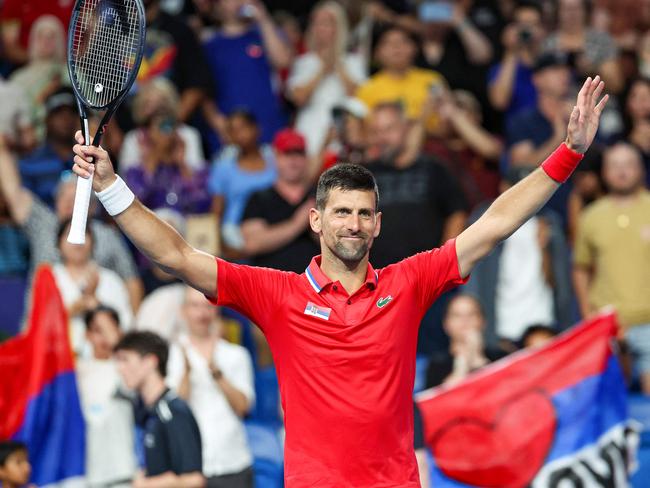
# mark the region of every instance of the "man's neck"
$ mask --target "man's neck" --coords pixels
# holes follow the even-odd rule
[[[328,251],[322,253],[320,268],[325,275],[333,281],[339,281],[349,295],[352,295],[362,287],[366,278],[368,266],[368,254],[358,262],[354,263],[347,263],[341,260]]]
[[[294,182],[289,182],[282,180],[278,180],[274,185],[277,192],[283,199],[292,204],[297,204],[301,202],[307,191],[307,187],[302,181]]]
[[[139,390],[139,392],[145,404],[149,407],[154,405],[166,390],[166,386],[162,377],[157,374],[152,374],[144,383]]]
[[[406,66],[408,67],[400,68],[386,68],[384,69],[384,73],[385,73],[391,77],[396,78],[403,78],[407,75],[411,68],[411,66]]]
[[[222,22],[221,30],[226,36],[230,36],[234,37],[243,34],[247,29],[247,24],[238,19],[225,20],[227,21]]]
[[[638,199],[642,192],[642,186],[633,191],[628,193],[610,193],[609,196],[611,200],[615,205],[620,206],[627,206],[633,203]]]

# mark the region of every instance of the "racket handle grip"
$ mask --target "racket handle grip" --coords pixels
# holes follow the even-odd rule
[[[67,241],[72,244],[84,244],[85,242],[87,220],[91,195],[93,174],[87,179],[78,176],[77,182],[72,219]]]

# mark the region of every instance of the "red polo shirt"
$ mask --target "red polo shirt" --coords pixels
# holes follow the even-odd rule
[[[419,487],[418,473],[413,448],[413,418],[412,395],[418,327],[425,312],[441,293],[464,282],[459,275],[455,243],[453,239],[440,248],[419,254],[377,271],[368,265],[365,285],[350,297],[339,282],[333,282],[320,269],[320,257],[315,257],[303,274],[231,264],[218,258],[218,304],[234,308],[248,317],[263,330],[271,347],[278,375],[286,428],[285,461],[286,487]]]

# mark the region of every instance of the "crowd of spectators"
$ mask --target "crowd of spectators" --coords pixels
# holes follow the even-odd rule
[[[523,347],[535,347],[609,304],[620,314],[622,353],[630,355],[629,387],[650,395],[650,104],[650,0],[459,0],[447,3],[410,0],[330,0],[294,2],[267,0],[144,0],[147,20],[146,51],[136,84],[109,127],[104,143],[121,175],[141,201],[198,247],[234,261],[301,273],[318,250],[318,240],[308,226],[308,210],[314,206],[314,184],[322,171],[340,161],[368,165],[379,185],[382,229],[369,258],[379,268],[452,239],[481,215],[492,200],[528,174],[562,142],[576,92],[587,76],[601,75],[611,97],[594,144],[576,173],[535,216],[478,265],[465,288],[445,294],[423,318],[417,352],[429,365],[421,383],[430,386],[459,381],[470,372]],[[126,241],[100,207],[92,203],[86,245],[73,247],[65,239],[73,207],[72,146],[79,119],[65,64],[66,28],[73,0],[0,0],[0,283],[26,282],[25,303],[29,302],[29,279],[37,265],[51,262],[69,317],[88,435],[88,478],[93,486],[126,482],[140,464],[163,482],[192,485],[202,472],[211,487],[252,486],[252,458],[241,420],[250,415],[282,422],[276,395],[262,396],[258,380],[271,361],[263,336],[241,316],[212,308],[205,299],[153,265]],[[141,404],[134,411],[124,407],[123,383],[134,388]],[[144,437],[144,454],[129,451],[134,421]],[[169,459],[162,459],[160,442],[180,442],[184,448]],[[115,348],[121,377],[111,359]]]

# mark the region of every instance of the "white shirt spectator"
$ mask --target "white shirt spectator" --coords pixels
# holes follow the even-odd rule
[[[103,305],[113,308],[118,314],[122,330],[130,330],[133,316],[127,289],[123,281],[114,271],[98,266],[99,279],[95,294],[98,301]],[[82,290],[79,283],[73,279],[62,264],[54,264],[53,271],[64,304],[67,308],[82,297]],[[75,352],[85,357],[89,357],[92,351],[85,337],[86,328],[83,317],[77,316],[70,319],[72,345]]]
[[[504,242],[497,283],[496,300],[496,329],[499,337],[517,341],[528,326],[535,324],[550,325],[554,323],[553,298],[552,290],[546,281],[543,273],[542,252],[538,243],[539,221],[538,217],[533,217]]]
[[[111,486],[118,486],[113,484],[122,481],[126,487],[131,485],[127,482],[135,475],[136,467],[133,433],[134,425],[132,404],[116,395],[121,382],[115,364],[110,360],[93,359],[79,360],[76,367],[81,404],[86,426],[86,481],[88,487]]]
[[[336,73],[330,73],[323,79],[313,92],[307,103],[299,109],[296,119],[295,128],[305,136],[307,143],[307,152],[311,155],[316,154],[321,148],[332,122],[332,108],[344,100],[348,96],[344,84]],[[317,54],[309,52],[298,57],[292,67],[287,84],[288,88],[292,89],[309,83],[317,74],[321,68],[322,62]],[[359,85],[366,79],[365,63],[362,56],[355,54],[347,54],[343,60],[343,65],[349,77]]]
[[[200,135],[197,129],[184,124],[182,124],[177,129],[182,140],[185,145],[185,160],[189,167],[194,171],[203,169],[205,166],[205,158],[202,147]],[[119,157],[119,169],[122,174],[126,174],[126,171],[130,168],[139,166],[143,160],[140,138],[144,137],[144,133],[141,129],[136,129],[128,132],[125,136]]]
[[[235,413],[211,375],[208,363],[200,353],[194,349],[186,335],[181,335],[177,343],[170,348],[167,382],[171,388],[177,388],[184,374],[185,364],[182,352],[180,348],[184,348],[191,366],[190,381],[191,389],[189,403],[199,426],[203,447],[203,474],[207,477],[236,473],[250,467],[253,461],[248,445],[244,426],[242,421]],[[213,361],[230,383],[247,397],[251,404],[255,398],[252,362],[246,349],[219,338],[213,353]]]

